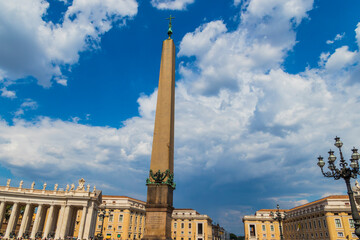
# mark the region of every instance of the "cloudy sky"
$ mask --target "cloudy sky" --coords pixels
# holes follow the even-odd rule
[[[45,181],[51,189],[56,182],[61,186],[76,182],[81,177],[107,194],[126,195],[146,201],[146,180],[149,168],[162,41],[167,38],[167,17],[173,14],[173,38],[177,48],[176,71],[175,169],[176,190],[173,195],[175,208],[192,208],[209,216],[228,230],[237,234],[243,233],[241,218],[261,208],[274,208],[278,202],[282,208],[290,208],[332,194],[346,194],[344,182],[324,178],[316,165],[318,154],[326,155],[333,146],[333,138],[337,135],[343,139],[345,156],[348,160],[352,146],[360,146],[359,104],[360,98],[360,2],[356,0],[339,1],[333,0],[71,0],[0,0],[0,184],[5,185],[7,177],[12,179],[11,186],[17,186],[22,179],[26,187],[36,180],[36,187],[41,188]]]

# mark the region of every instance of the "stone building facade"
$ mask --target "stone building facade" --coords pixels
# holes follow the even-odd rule
[[[278,209],[260,209],[253,215],[244,216],[243,218],[245,238],[247,240],[279,240],[280,238],[279,223],[270,216],[270,212],[276,212]],[[281,213],[283,213],[287,210],[280,210]]]
[[[200,214],[195,210],[191,209],[174,209],[172,216],[172,224],[171,228],[172,234],[172,239],[177,240],[212,240],[213,238],[212,231],[213,233],[212,226],[212,219],[208,215]]]
[[[100,207],[106,209],[106,216],[103,220],[100,216],[97,219],[95,232],[95,236],[101,233],[102,228],[102,235],[107,239],[127,240],[142,239],[144,234],[145,222],[145,202],[132,198],[124,196],[108,196],[104,195],[102,198],[102,204]],[[172,239],[177,240],[211,240],[228,239],[225,231],[220,227],[216,225],[216,235],[213,234],[214,231],[211,218],[207,215],[199,214],[196,210],[190,209],[175,209],[172,214],[171,231]],[[77,218],[79,220],[81,216],[79,214]]]
[[[90,185],[84,186],[85,182],[83,179],[79,180],[79,185],[75,188],[75,184],[68,185],[65,189],[59,189],[57,183],[51,191],[44,182],[42,189],[35,189],[35,183],[31,183],[31,188],[23,188],[23,181],[21,181],[18,187],[9,186],[11,181],[9,178],[6,186],[0,186],[0,215],[1,233],[4,238],[48,238],[63,239],[68,237],[76,237],[80,239],[92,239],[94,236],[96,219],[98,208],[101,203],[102,193],[95,188],[90,192]],[[74,232],[76,223],[76,217],[80,211],[82,213],[82,217],[78,223],[78,235],[74,236]]]
[[[284,239],[299,240],[310,240],[314,239],[321,240],[341,240],[358,239],[354,233],[354,223],[351,215],[351,211],[349,199],[347,195],[333,195],[287,210],[282,210],[288,215],[283,223],[283,231]],[[252,216],[244,216],[243,221],[244,225],[245,239],[249,240],[253,239],[260,240],[280,240],[279,229],[278,223],[271,218],[270,211],[274,212],[277,210],[268,210],[264,209],[258,211]],[[359,194],[355,197],[358,201]]]

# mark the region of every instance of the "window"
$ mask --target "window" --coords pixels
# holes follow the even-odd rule
[[[184,231],[181,231],[182,236],[184,233]]]
[[[263,238],[266,238],[266,234],[263,234]]]
[[[189,229],[191,229],[191,223],[189,223]]]
[[[109,218],[109,222],[113,222],[113,215],[110,215]]]
[[[355,228],[354,224],[354,220],[353,219],[349,219],[350,228]]]
[[[181,223],[181,227],[183,230],[184,227],[184,223]]]
[[[101,226],[103,225],[98,225],[98,229],[101,229]]]
[[[112,229],[112,225],[108,225],[108,228],[106,229]]]
[[[202,223],[198,223],[198,234],[201,235],[203,234],[203,224]]]
[[[339,237],[343,237],[344,236],[343,232],[337,232],[337,236]]]
[[[318,220],[318,225],[320,229],[321,227],[321,222],[322,221]]]
[[[271,231],[274,231],[274,227],[275,226],[271,225],[270,226]]]
[[[99,216],[99,221],[103,221],[103,216]]]
[[[275,236],[275,234],[271,234],[271,237],[274,238]]]
[[[309,229],[313,228],[311,226],[311,222],[309,222]]]
[[[266,226],[264,225],[262,225],[262,231],[266,231]]]
[[[316,222],[314,220],[314,229],[316,229]]]
[[[335,222],[336,228],[341,228],[341,223],[340,219],[335,219]]]
[[[324,228],[328,227],[327,226],[325,218],[323,221]]]
[[[189,235],[191,235],[191,231],[189,231]]]
[[[122,226],[118,226],[118,230],[122,230]]]
[[[250,235],[251,237],[255,237],[256,236],[255,233],[255,225],[251,225],[249,226],[250,230]]]
[[[123,222],[123,215],[121,213],[119,216],[119,222]]]
[[[177,227],[177,223],[175,221],[174,226],[175,230]]]

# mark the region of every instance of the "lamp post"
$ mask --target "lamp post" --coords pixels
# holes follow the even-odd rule
[[[278,221],[279,222],[280,238],[282,240],[283,240],[283,238],[281,222],[286,219],[286,214],[285,212],[281,213],[280,210],[279,204],[277,204],[277,211],[275,213],[271,211],[270,214],[270,215],[273,219]]]
[[[319,156],[317,165],[321,168],[322,174],[326,177],[331,177],[337,180],[343,178],[346,184],[349,198],[351,207],[352,216],[354,221],[355,229],[355,233],[360,239],[360,218],[359,213],[356,207],[355,201],[353,196],[353,192],[351,188],[350,179],[353,178],[355,179],[359,173],[359,165],[358,161],[360,157],[360,155],[357,151],[359,150],[354,147],[352,150],[352,153],[350,161],[350,167],[346,167],[349,165],[344,159],[341,149],[343,143],[341,142],[339,137],[335,137],[335,146],[339,149],[340,157],[340,169],[337,168],[334,163],[336,159],[334,152],[330,149],[329,153],[328,162],[330,171],[324,173],[323,167],[325,166],[325,162],[323,161],[323,157]]]
[[[104,222],[105,218],[110,216],[110,212],[111,213],[114,211],[112,210],[106,211],[106,206],[105,204],[104,208],[103,208],[98,211],[98,215],[102,220],[102,222],[100,234],[97,235],[97,238],[101,240],[103,239],[103,230]]]

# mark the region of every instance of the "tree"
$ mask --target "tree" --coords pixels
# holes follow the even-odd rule
[[[236,236],[234,233],[230,233],[230,239],[233,240],[238,240],[237,234]]]

